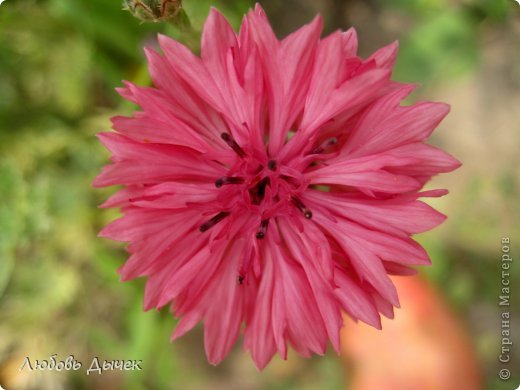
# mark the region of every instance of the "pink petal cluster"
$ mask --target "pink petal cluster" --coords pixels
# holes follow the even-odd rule
[[[204,323],[204,344],[209,361],[215,365],[229,353],[240,334],[256,365],[262,369],[277,352],[286,359],[288,345],[305,357],[325,352],[328,340],[338,352],[342,311],[379,329],[381,314],[391,318],[400,301],[388,274],[413,274],[410,266],[431,264],[426,251],[410,236],[434,228],[446,218],[418,198],[443,196],[444,190],[419,191],[432,176],[459,167],[457,159],[424,142],[449,111],[449,105],[424,101],[410,106],[399,105],[415,87],[389,80],[398,47],[395,43],[381,49],[365,60],[357,56],[357,37],[353,29],[320,39],[323,20],[319,17],[281,41],[276,38],[262,9],[258,6],[245,17],[237,35],[218,11],[212,10],[203,29],[201,57],[167,36],[158,37],[164,56],[148,48],[146,52],[154,87],[141,87],[128,83],[119,93],[142,108],[131,117],[113,117],[114,132],[98,134],[112,154],[112,161],[95,180],[95,186],[124,185],[103,207],[121,207],[124,216],[105,227],[100,236],[128,243],[129,259],[120,271],[123,280],[146,276],[145,310],[170,305],[174,315],[180,319],[172,339],[182,336],[200,322]]]

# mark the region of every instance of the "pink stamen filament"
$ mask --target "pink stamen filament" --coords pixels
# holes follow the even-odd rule
[[[258,232],[256,234],[256,238],[258,239],[262,239],[265,237],[269,223],[269,219],[267,219],[262,221]]]
[[[320,154],[324,152],[329,148],[337,143],[337,138],[333,137],[335,138],[331,138],[325,141],[319,146],[311,150],[308,154]]]
[[[220,212],[202,225],[199,227],[200,232],[204,232],[208,230],[214,226],[225,218],[230,215],[230,212]]]
[[[215,186],[218,188],[222,187],[223,185],[232,184],[242,184],[244,183],[244,179],[240,177],[224,177],[217,179],[215,182]]]
[[[311,219],[312,217],[312,213],[303,203],[300,199],[295,196],[291,197],[291,200],[295,206],[299,209],[299,211],[303,213],[306,219]]]
[[[221,137],[232,150],[236,153],[242,158],[244,158],[246,154],[243,150],[234,139],[232,135],[228,133],[221,133]]]

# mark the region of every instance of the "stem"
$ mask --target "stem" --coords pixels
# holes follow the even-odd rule
[[[186,45],[195,52],[199,52],[200,48],[200,33],[193,26],[189,18],[184,9],[180,8],[175,17],[169,20],[169,23],[177,29],[182,35],[182,39]]]

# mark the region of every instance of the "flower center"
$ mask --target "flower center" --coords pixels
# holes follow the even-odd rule
[[[246,210],[259,216],[260,223],[256,235],[256,239],[262,239],[266,236],[269,224],[269,219],[278,214],[290,212],[289,208],[295,208],[308,219],[312,219],[312,213],[300,199],[300,195],[307,187],[302,174],[288,167],[283,167],[274,159],[269,159],[264,151],[256,153],[247,149],[243,149],[229,133],[222,133],[221,138],[239,157],[234,165],[230,167],[227,176],[215,179],[215,186],[227,192],[222,194],[226,202],[230,204],[239,204],[239,207],[225,208],[217,214],[200,226],[199,231],[205,232],[230,215],[234,212],[242,212]]]

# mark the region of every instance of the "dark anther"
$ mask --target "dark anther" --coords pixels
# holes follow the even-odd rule
[[[249,191],[251,198],[253,204],[258,205],[262,202],[265,196],[265,194],[266,186],[270,184],[270,177],[266,177],[260,181],[252,188]]]
[[[201,225],[199,229],[202,233],[208,230],[214,226],[225,218],[231,214],[228,212],[220,212],[202,225]]]
[[[277,162],[274,160],[270,160],[267,165],[268,169],[272,171],[275,171],[277,167]]]
[[[306,219],[311,219],[312,217],[312,212],[304,205],[300,199],[294,196],[291,199],[291,200],[295,206],[299,209],[299,211],[303,213]]]
[[[237,279],[238,284],[241,285],[242,285],[245,278],[245,276],[241,275],[239,275]]]
[[[242,158],[245,157],[245,153],[242,149],[234,139],[231,134],[227,133],[221,133],[221,137],[227,144],[230,147]]]
[[[296,207],[301,211],[302,211],[306,208],[304,204],[302,203],[300,199],[294,196],[290,198],[292,199],[291,200]]]
[[[217,179],[215,182],[215,186],[218,188],[222,187],[223,185],[232,184],[240,184],[244,183],[244,179],[240,177],[224,177]]]
[[[330,138],[322,143],[321,145],[311,150],[309,154],[320,154],[324,152],[325,150],[334,145],[337,143],[337,138]]]
[[[258,239],[262,239],[265,237],[269,223],[269,219],[267,219],[262,221],[259,229],[257,233],[256,234],[256,238]]]

